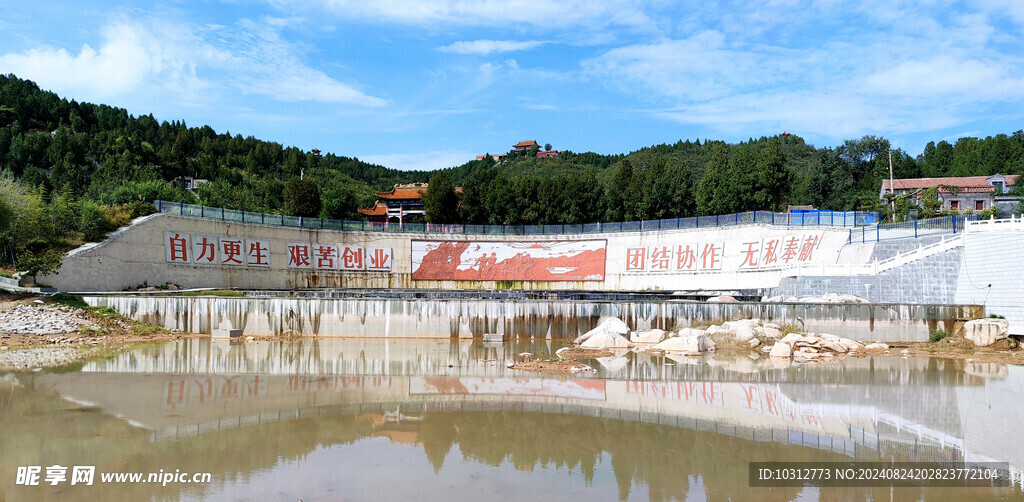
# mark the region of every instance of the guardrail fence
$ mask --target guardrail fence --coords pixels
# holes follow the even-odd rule
[[[722,215],[643,221],[565,225],[472,225],[468,224],[388,223],[298,217],[227,209],[156,200],[154,204],[159,212],[178,215],[233,222],[259,224],[299,228],[324,229],[344,231],[371,231],[401,233],[466,234],[479,235],[546,235],[591,234],[725,227],[748,224],[768,224],[784,226],[808,226],[859,227],[878,224],[878,213],[855,211],[814,211],[783,213],[759,211]]]

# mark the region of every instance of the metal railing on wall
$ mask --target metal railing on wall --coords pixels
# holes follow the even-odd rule
[[[977,215],[966,214],[910,221],[897,223],[877,224],[850,229],[849,243],[856,243],[877,242],[894,239],[915,238],[937,235],[955,234],[963,232],[968,223],[978,219]]]
[[[748,224],[769,224],[783,226],[807,226],[860,227],[878,224],[878,213],[855,211],[816,211],[785,213],[759,211],[722,215],[643,221],[554,225],[479,225],[467,224],[391,223],[298,217],[219,208],[156,200],[154,204],[158,212],[177,215],[232,222],[249,223],[297,228],[323,229],[346,231],[373,231],[399,233],[465,234],[480,235],[545,235],[590,234],[726,227]]]

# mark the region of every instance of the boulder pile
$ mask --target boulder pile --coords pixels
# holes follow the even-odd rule
[[[811,333],[790,333],[774,344],[769,351],[769,355],[774,358],[792,358],[794,362],[830,361],[838,356],[865,349],[864,345],[859,342],[846,338],[824,333],[817,334]]]
[[[48,335],[78,332],[84,327],[95,329],[100,328],[96,324],[86,319],[81,310],[59,305],[18,305],[0,312],[0,333]]]

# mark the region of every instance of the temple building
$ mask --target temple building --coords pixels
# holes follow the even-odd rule
[[[369,222],[394,222],[402,224],[412,215],[418,221],[422,222],[425,215],[425,210],[422,198],[428,187],[428,183],[417,182],[409,184],[396,184],[391,191],[383,192],[377,192],[376,195],[379,199],[372,208],[358,210],[360,214],[364,214]],[[456,193],[461,193],[461,187],[455,187]]]

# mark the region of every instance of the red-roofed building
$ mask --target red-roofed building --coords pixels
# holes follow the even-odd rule
[[[376,195],[379,199],[372,208],[358,210],[360,214],[366,215],[369,222],[386,222],[393,221],[401,224],[410,215],[426,216],[422,196],[427,190],[429,184],[417,182],[409,184],[396,184],[391,191],[383,192],[377,192]],[[461,187],[455,187],[456,193],[461,193]]]
[[[557,158],[560,152],[556,150],[549,150],[547,151],[538,151],[536,155],[537,158]]]
[[[910,195],[918,201],[925,189],[936,188],[943,209],[955,211],[971,210],[976,212],[996,206],[1001,213],[1013,213],[1019,201],[1018,197],[1006,195],[1010,188],[1017,184],[1019,175],[996,175],[988,176],[902,179],[895,179],[891,185],[889,180],[884,180],[879,194],[881,199],[891,191],[897,195]]]
[[[528,141],[522,141],[513,146],[515,151],[527,151],[533,148],[539,148],[538,143],[534,140],[530,140]]]

